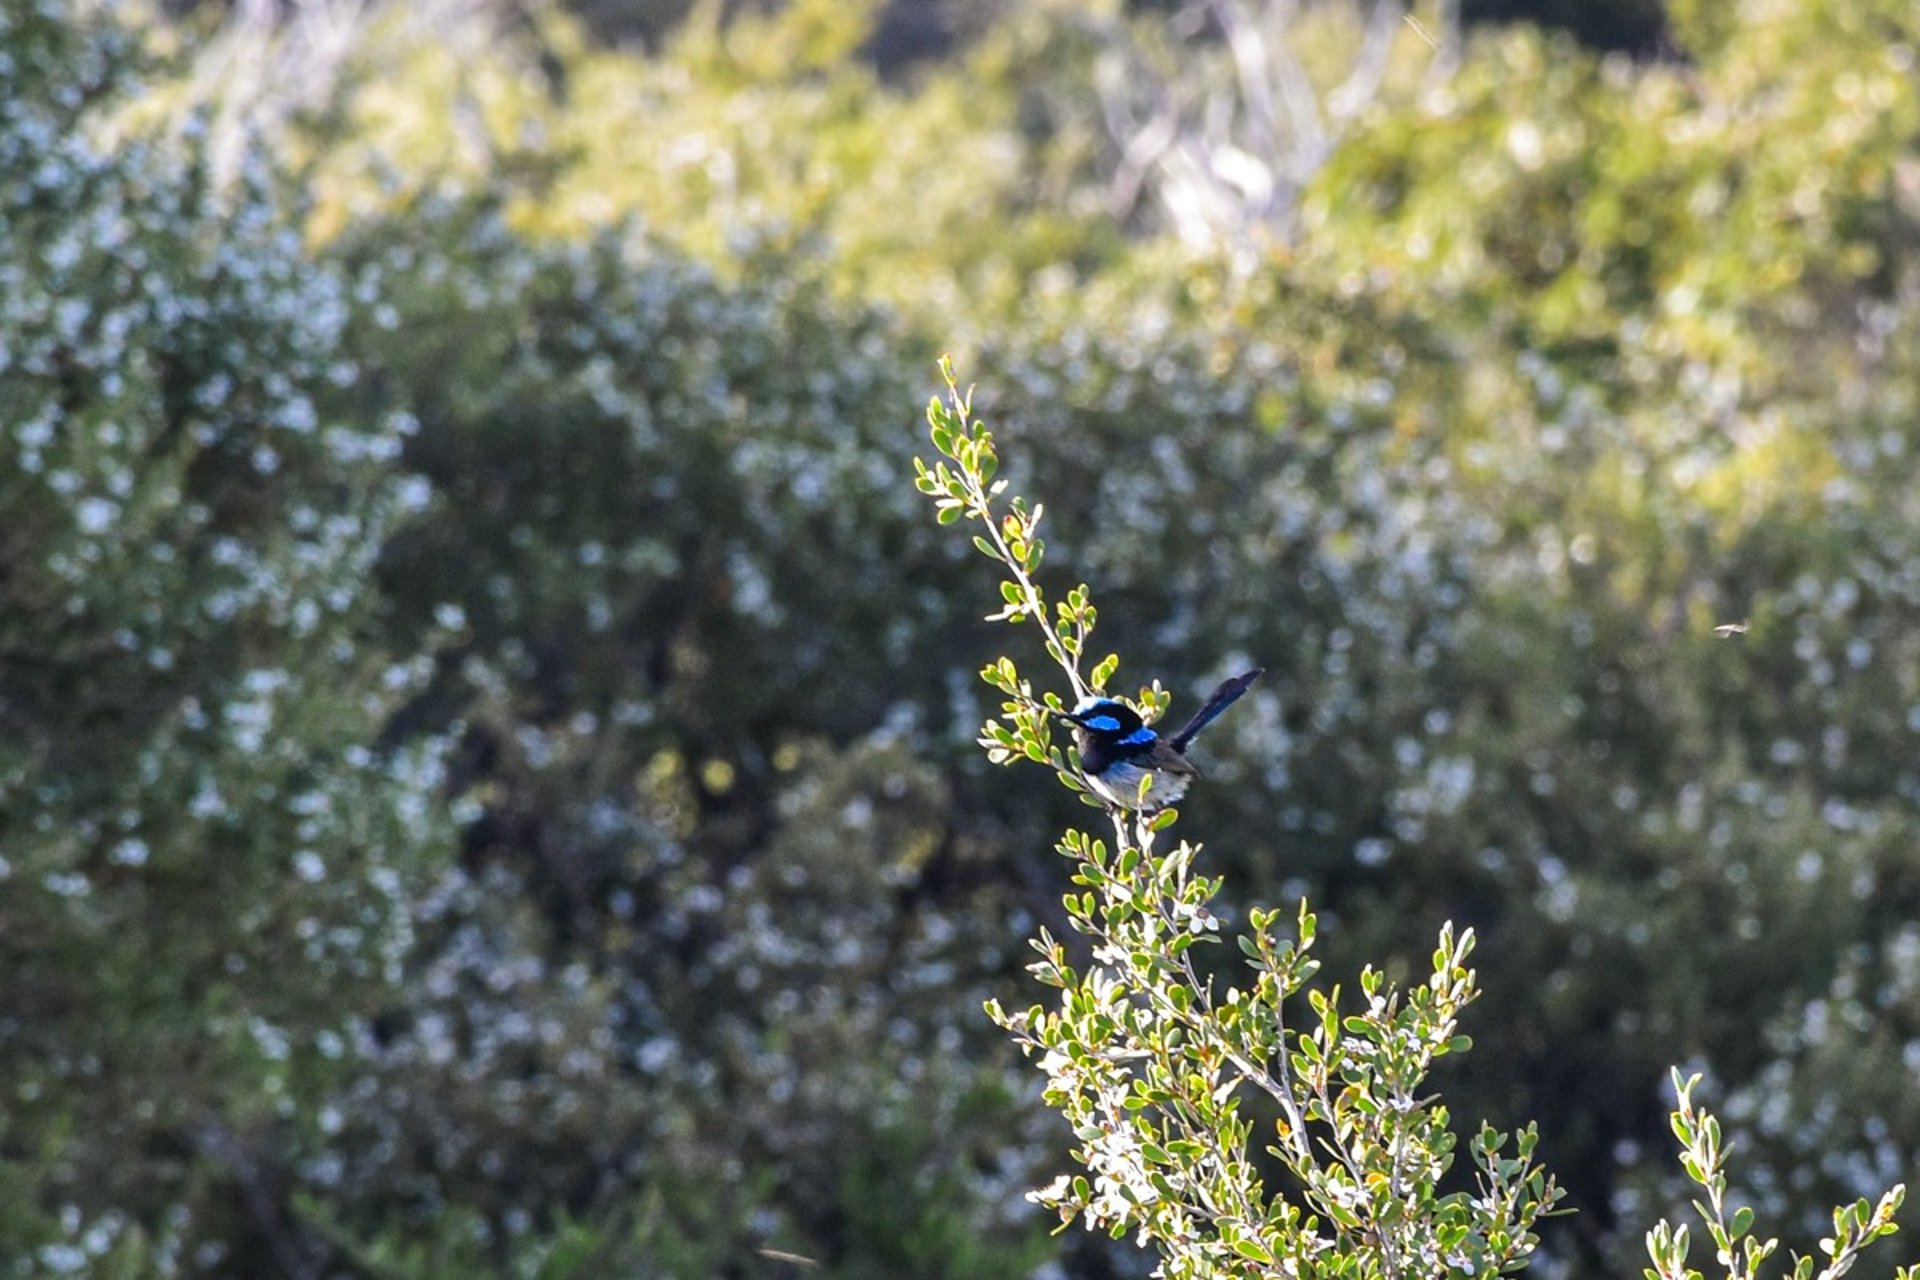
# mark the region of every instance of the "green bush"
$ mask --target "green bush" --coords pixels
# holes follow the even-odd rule
[[[337,1227],[370,1240],[430,1239],[443,1209],[474,1215],[499,1251],[533,1248],[563,1210],[585,1225],[635,1219],[601,1261],[647,1275],[703,1275],[748,1262],[759,1244],[828,1253],[845,1274],[1022,1275],[1044,1232],[1019,1199],[1035,1147],[1015,1134],[1025,1108],[1003,1081],[1006,1061],[971,1015],[995,969],[1003,894],[976,868],[947,885],[953,784],[911,750],[949,716],[922,708],[920,676],[943,669],[964,625],[935,585],[952,567],[894,482],[913,446],[899,431],[899,335],[881,315],[839,306],[800,263],[775,257],[730,285],[639,236],[547,245],[515,233],[489,203],[453,200],[366,226],[332,247],[362,307],[349,333],[370,405],[398,403],[419,426],[406,457],[435,486],[434,510],[390,541],[381,565],[387,644],[404,652],[439,622],[457,628],[428,687],[395,719],[395,734],[452,737],[449,785],[465,825],[459,869],[424,902],[406,995],[387,1018],[340,1144],[352,1173],[329,1203]]]
[[[1258,693],[1208,737],[1193,815],[1209,827],[1229,909],[1311,895],[1326,964],[1408,979],[1448,918],[1480,938],[1479,1054],[1438,1078],[1460,1110],[1509,1127],[1531,1116],[1579,1214],[1545,1225],[1543,1249],[1583,1274],[1630,1269],[1645,1222],[1687,1190],[1659,1161],[1668,1062],[1711,1064],[1748,1196],[1806,1227],[1920,1158],[1911,1046],[1920,1035],[1914,918],[1915,686],[1913,18],[1890,0],[1675,10],[1688,64],[1600,60],[1521,30],[1470,39],[1457,74],[1366,115],[1305,194],[1295,243],[1230,265],[1194,259],[1104,219],[1086,40],[1060,13],[1032,11],[944,67],[883,86],[840,60],[861,29],[831,5],[682,39],[662,56],[584,49],[542,19],[539,45],[397,39],[370,52],[318,132],[286,144],[317,205],[290,200],[258,152],[218,186],[193,125],[150,138],[129,123],[135,40],[60,6],[8,2],[0,113],[0,819],[5,1252],[45,1269],[114,1248],[123,1269],[248,1274],[323,1265],[397,1274],[711,1274],[786,1247],[849,1274],[1121,1274],[1139,1258],[1045,1240],[1021,1192],[1053,1175],[1072,1138],[1053,1126],[978,1003],[1022,991],[1020,939],[1061,917],[1056,868],[1023,833],[1078,812],[1070,795],[987,777],[970,740],[988,706],[971,572],[902,492],[932,354],[964,349],[1013,478],[1049,498],[1052,535],[1101,591],[1125,676],[1193,697],[1242,660],[1270,668]],[[735,186],[700,186],[645,146],[657,121],[708,125],[699,160],[732,157]]]
[[[0,97],[0,639],[0,937],[7,975],[0,1039],[10,1183],[0,1245],[19,1272],[289,1270],[311,1243],[282,1213],[277,1189],[339,1124],[327,1102],[409,950],[411,889],[424,852],[443,838],[432,742],[381,752],[378,733],[416,673],[367,641],[372,565],[394,525],[426,492],[395,470],[406,424],[401,418],[335,419],[321,403],[355,373],[339,354],[348,305],[339,275],[311,262],[258,156],[229,188],[214,189],[196,133],[151,137],[124,131],[115,117],[134,87],[133,47],[121,33],[55,5],[13,2],[0,9],[7,89]]]

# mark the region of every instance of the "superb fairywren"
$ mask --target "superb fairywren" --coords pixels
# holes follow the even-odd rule
[[[1185,753],[1193,738],[1245,692],[1263,670],[1257,668],[1224,682],[1178,732],[1166,739],[1145,724],[1135,710],[1116,699],[1101,697],[1084,698],[1070,713],[1060,713],[1060,718],[1073,724],[1083,774],[1095,792],[1117,807],[1154,812],[1178,801],[1199,773]],[[1142,795],[1142,779],[1150,777],[1151,781]]]

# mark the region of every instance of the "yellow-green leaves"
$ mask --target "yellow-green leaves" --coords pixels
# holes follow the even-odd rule
[[[986,532],[972,536],[973,548],[1001,565],[1008,575],[998,584],[1003,606],[986,619],[1014,623],[1049,620],[1046,596],[1034,576],[1044,556],[1044,543],[1038,532],[1045,509],[1016,495],[1000,503],[1007,481],[993,478],[1000,464],[991,433],[972,415],[971,394],[961,392],[949,357],[939,363],[947,395],[932,397],[927,410],[930,440],[942,458],[930,466],[919,457],[914,460],[916,489],[934,499],[936,518],[943,526],[964,519],[979,520]],[[1054,715],[1064,703],[1052,692],[1037,698],[1031,685],[1021,679],[1011,659],[1002,657],[982,672],[983,678],[1007,696],[1001,718],[984,726],[979,741],[995,764],[1024,759],[1050,766],[1070,789],[1086,792],[1071,763],[1049,740]],[[1091,685],[1080,673],[1080,657],[1098,616],[1085,586],[1080,585],[1055,607],[1051,625],[1041,629],[1047,653],[1062,668],[1075,699],[1100,686],[1118,664],[1117,656],[1103,660]]]
[[[1725,1164],[1726,1150],[1718,1118],[1694,1105],[1692,1093],[1702,1077],[1697,1073],[1683,1079],[1676,1068],[1670,1075],[1677,1102],[1668,1120],[1682,1148],[1680,1162],[1689,1179],[1702,1189],[1705,1199],[1692,1202],[1715,1245],[1715,1256],[1727,1280],[1757,1280],[1759,1266],[1779,1247],[1777,1238],[1755,1239],[1751,1234],[1755,1216],[1751,1206],[1740,1205],[1728,1214]],[[1904,1184],[1895,1184],[1874,1204],[1863,1198],[1832,1210],[1833,1234],[1817,1242],[1827,1264],[1819,1269],[1817,1280],[1837,1280],[1851,1269],[1864,1247],[1898,1230],[1894,1218],[1905,1198]],[[1675,1227],[1663,1218],[1646,1235],[1646,1245],[1653,1265],[1644,1272],[1648,1280],[1700,1280],[1701,1273],[1688,1266],[1689,1232],[1685,1223]],[[1792,1271],[1793,1280],[1815,1280],[1816,1258],[1795,1253]],[[1915,1269],[1899,1268],[1896,1273],[1905,1280]]]

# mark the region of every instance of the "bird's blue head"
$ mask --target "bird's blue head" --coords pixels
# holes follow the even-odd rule
[[[1115,699],[1102,697],[1088,697],[1063,717],[1091,737],[1106,741],[1138,745],[1152,742],[1157,736],[1152,729],[1148,728],[1134,709]]]

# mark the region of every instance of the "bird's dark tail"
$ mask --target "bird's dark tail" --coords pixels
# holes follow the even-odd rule
[[[1177,751],[1183,752],[1194,737],[1238,699],[1263,672],[1262,668],[1256,668],[1223,682],[1195,714],[1168,742]]]

